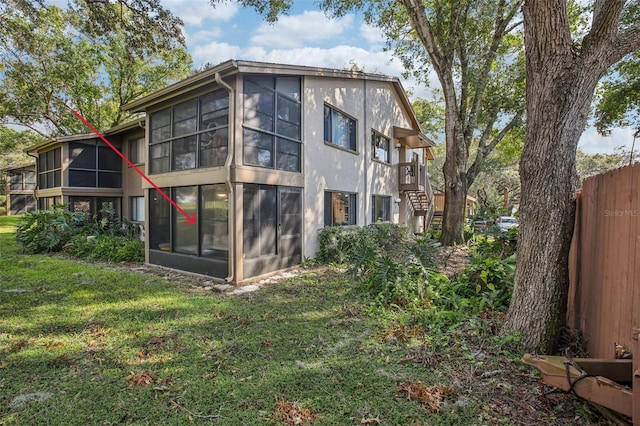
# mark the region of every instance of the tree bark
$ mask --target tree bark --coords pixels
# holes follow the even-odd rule
[[[599,19],[611,18],[601,11],[594,15],[594,28],[584,40],[580,50],[576,49],[571,38],[565,0],[528,0],[523,7],[525,33],[527,117],[525,142],[520,164],[521,194],[518,259],[512,300],[503,329],[503,334],[520,333],[521,341],[528,350],[544,353],[554,352],[560,329],[565,323],[567,295],[569,286],[568,257],[572,234],[575,210],[575,192],[579,183],[575,166],[578,141],[587,123],[589,108],[597,82],[608,67],[621,58],[622,50],[616,49],[617,21],[607,30],[603,28]],[[616,17],[625,2],[609,5],[608,11]]]

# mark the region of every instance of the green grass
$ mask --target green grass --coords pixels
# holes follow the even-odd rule
[[[440,335],[422,335],[390,310],[378,314],[355,288],[353,280],[339,271],[317,268],[242,296],[195,290],[184,284],[130,268],[98,263],[85,263],[60,256],[18,255],[13,233],[15,218],[0,217],[0,425],[218,424],[223,425],[248,425],[295,424],[279,414],[285,400],[315,416],[314,425],[358,425],[365,419],[378,419],[367,424],[407,425],[515,424],[487,404],[488,389],[503,395],[527,391],[523,386],[509,385],[498,375],[480,379],[482,372],[518,367],[517,356],[501,349],[492,336],[485,336],[486,324],[478,318]],[[419,382],[453,387],[455,395],[447,396],[439,413],[431,414],[397,390],[400,382]],[[49,397],[16,406],[16,397],[39,393]],[[481,345],[479,350],[470,346],[472,341]],[[528,386],[535,388],[535,378]]]

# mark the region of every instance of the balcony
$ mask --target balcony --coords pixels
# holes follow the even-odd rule
[[[417,162],[398,163],[399,183],[399,188],[400,192],[405,193],[411,204],[415,216],[425,216],[429,223],[433,215],[433,202],[434,196],[428,178],[426,171],[426,166]]]

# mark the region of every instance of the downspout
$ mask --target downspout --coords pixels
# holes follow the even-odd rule
[[[235,211],[235,204],[234,189],[231,180],[231,167],[235,154],[235,93],[232,87],[222,80],[219,72],[216,72],[214,76],[216,82],[223,87],[229,92],[229,120],[228,143],[228,153],[225,162],[225,183],[228,191],[229,207],[229,211]],[[235,271],[234,268],[235,260],[231,257],[235,255],[235,214],[228,214],[228,262],[229,274],[225,279],[226,282],[230,282],[233,280]]]
[[[364,226],[369,225],[368,221],[369,213],[370,209],[367,209],[367,201],[371,202],[371,197],[368,193],[368,164],[371,153],[367,153],[367,146],[371,149],[369,144],[367,142],[367,115],[368,111],[367,106],[367,81],[365,78],[364,83],[364,99],[363,103],[364,113],[364,118],[363,122],[364,126],[364,194],[365,193],[363,202],[365,207],[364,210]]]

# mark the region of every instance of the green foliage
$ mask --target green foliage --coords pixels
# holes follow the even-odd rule
[[[137,240],[130,240],[124,237],[107,235],[89,236],[81,234],[77,234],[64,246],[65,251],[74,256],[94,260],[101,260],[113,262],[140,262],[144,261],[144,246],[142,242]]]
[[[98,11],[87,2],[79,1],[70,4],[67,9],[45,4],[24,2],[20,0],[9,0],[0,6],[2,20],[0,27],[0,57],[2,65],[0,92],[0,116],[27,127],[47,137],[84,132],[84,126],[72,113],[71,108],[76,109],[98,129],[106,129],[132,118],[120,109],[121,105],[160,88],[189,74],[191,67],[191,59],[184,49],[173,39],[167,39],[158,27],[172,18],[162,14],[163,8],[147,12],[154,14],[153,19],[144,21],[144,10],[122,9],[125,2],[107,3]],[[110,26],[101,27],[92,20],[99,18]],[[157,3],[157,0],[133,0],[133,3]],[[138,42],[141,37],[149,42],[143,49]],[[158,23],[145,28],[142,22]],[[177,25],[173,30],[180,37],[180,29]]]
[[[40,210],[26,213],[19,220],[16,232],[16,240],[20,246],[23,253],[57,252],[66,249],[70,254],[91,259],[100,259],[116,262],[144,260],[144,247],[138,239],[139,233],[137,226],[124,219],[117,218],[114,211],[107,209],[101,210],[100,214],[92,217],[88,212],[69,212],[64,205],[57,205],[49,210]]]
[[[63,247],[75,234],[80,232],[89,223],[89,216],[83,212],[75,213],[68,212],[63,205],[57,205],[49,210],[39,210],[25,213],[19,220],[16,233],[16,240],[21,248],[21,252],[31,254],[35,253],[60,251]]]

